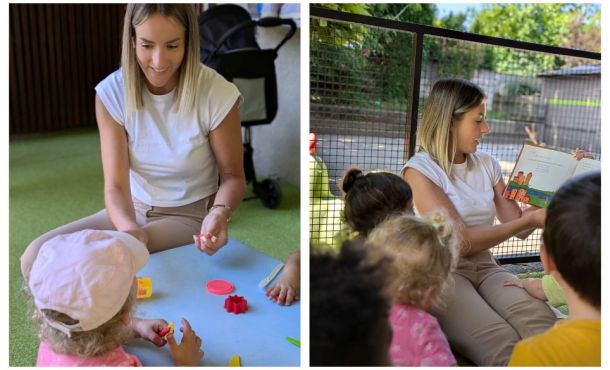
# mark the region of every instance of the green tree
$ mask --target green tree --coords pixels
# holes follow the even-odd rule
[[[465,24],[467,18],[467,14],[462,12],[456,13],[451,12],[442,18],[435,18],[433,22],[434,27],[442,28],[455,30],[464,32],[467,31]]]
[[[312,101],[363,106],[379,106],[404,108],[409,81],[410,63],[413,49],[411,33],[403,32],[340,22],[329,22],[319,19],[311,19],[310,43],[311,47]],[[340,11],[464,31],[516,40],[581,49],[599,51],[601,36],[601,13],[599,4],[488,4],[479,12],[471,8],[465,13],[450,13],[442,18],[437,18],[435,4],[325,4],[316,5]],[[591,62],[583,59],[569,58],[502,47],[489,46],[439,37],[426,36],[424,40],[423,58],[424,68],[434,62],[438,70],[438,77],[454,76],[470,79],[475,69],[482,68],[523,77],[536,75],[542,71]],[[526,86],[530,90],[537,91],[538,87]],[[465,26],[470,20],[470,27]]]
[[[568,27],[569,28],[568,37],[562,46],[570,48],[597,52],[601,52],[601,9],[599,4],[570,4],[572,8],[570,12],[572,17],[569,22]],[[568,62],[567,64],[571,65],[578,62]]]
[[[333,34],[335,35],[334,40],[338,45],[346,46],[352,43],[362,43],[364,35],[367,33],[366,27],[356,26],[349,24],[337,23],[333,23]],[[371,16],[367,4],[350,4],[328,3],[323,3],[321,4],[311,4],[312,7],[321,7],[329,9],[349,13]],[[326,20],[314,18],[311,21],[311,26],[317,28],[325,28],[328,24]],[[316,33],[320,36],[325,33]],[[313,40],[316,41],[327,41],[325,40]]]
[[[404,4],[385,4],[373,3],[368,5],[372,16],[400,21],[404,22],[408,22],[426,25],[431,25],[434,19],[436,11],[436,6],[433,4],[414,4],[410,3]]]
[[[407,32],[393,31],[383,29],[371,28],[366,39],[366,48],[371,49],[369,71],[374,74],[381,91],[381,100],[389,109],[405,109],[407,96],[409,90],[412,52],[413,52],[412,34]],[[372,16],[404,22],[431,25],[435,18],[436,8],[434,4],[376,4],[369,4],[369,10]]]
[[[408,89],[412,43],[412,37],[410,33],[346,24],[339,22],[327,22],[313,18],[311,22],[310,43],[311,47],[310,60],[312,83],[312,101],[334,104],[346,104],[373,107],[383,105],[387,108],[404,108]],[[341,11],[374,16],[389,19],[430,25],[433,21],[436,9],[433,4],[319,4],[319,6]]]
[[[559,46],[564,44],[569,35],[569,29],[567,25],[573,16],[568,8],[570,4],[489,4],[477,14],[471,26],[471,32],[510,39]],[[530,76],[546,70],[558,68],[563,64],[562,59],[556,56],[515,50],[501,47],[491,47],[487,49],[483,66],[498,72],[517,75]]]
[[[360,55],[352,54],[356,59],[365,60],[364,64],[352,63],[360,67],[353,77],[353,82],[358,80],[362,83],[360,90],[363,94],[355,99],[357,104],[367,106],[383,106],[389,109],[404,109],[410,81],[409,78],[411,57],[413,48],[411,33],[372,27],[368,27],[362,41]],[[367,10],[371,16],[399,21],[431,25],[434,19],[436,8],[434,4],[384,4],[372,3],[367,5]]]
[[[366,60],[362,57],[363,44],[368,31],[367,27],[339,22],[328,22],[323,19],[312,18],[310,24],[310,69],[311,99],[313,103],[321,103],[339,105],[349,104],[349,102],[365,99],[366,91],[354,91],[345,87],[363,85],[363,76],[357,72],[366,67]],[[334,10],[364,15],[370,15],[367,4],[325,4],[312,4],[312,6],[322,7]]]

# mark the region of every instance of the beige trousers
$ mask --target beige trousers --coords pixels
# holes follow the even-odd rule
[[[502,285],[505,280],[514,279],[514,275],[497,264],[490,251],[486,250],[469,257],[462,257],[457,269],[452,275],[455,285],[450,291],[446,299],[446,308],[441,312],[434,312],[453,349],[465,356],[480,366],[506,366],[516,343],[520,340],[545,331],[555,323],[556,317],[546,303],[530,296],[523,288]]]
[[[208,197],[187,205],[175,207],[158,207],[148,205],[133,198],[137,224],[147,233],[149,241],[147,247],[151,253],[178,247],[193,242],[193,235],[200,232],[202,222],[214,200],[215,195]],[[48,240],[58,235],[75,232],[86,229],[111,230],[116,230],[108,214],[106,208],[94,214],[59,227],[40,236],[30,243],[20,258],[22,273],[25,278],[29,277],[29,272],[41,246]]]

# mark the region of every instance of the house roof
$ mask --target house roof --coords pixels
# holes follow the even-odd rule
[[[597,75],[601,74],[601,63],[596,64],[584,65],[566,68],[543,72],[537,75],[539,77],[548,77],[565,76],[588,75]]]

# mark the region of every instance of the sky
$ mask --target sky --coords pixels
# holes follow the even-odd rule
[[[469,7],[471,8],[480,9],[483,4],[479,3],[439,3],[435,3],[438,10],[437,16],[440,18],[444,17],[452,11],[455,14],[460,13],[458,12],[466,13],[466,11]]]

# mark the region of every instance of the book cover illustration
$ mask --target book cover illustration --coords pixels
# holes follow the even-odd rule
[[[578,160],[571,154],[546,147],[542,147],[531,144],[524,144],[503,195],[506,198],[541,207],[547,207],[555,191],[569,178],[578,174],[600,169],[600,162],[586,158]]]

